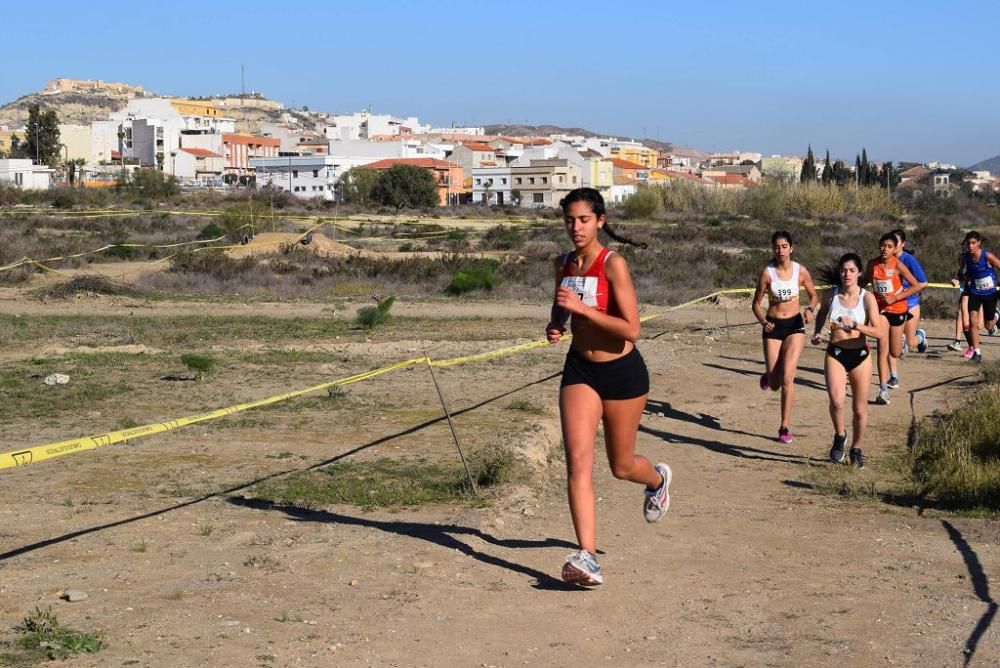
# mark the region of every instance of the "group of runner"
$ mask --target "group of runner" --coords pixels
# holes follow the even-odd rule
[[[568,500],[579,549],[567,557],[561,573],[564,581],[589,586],[604,582],[596,556],[596,512],[593,473],[597,432],[603,422],[606,453],[614,477],[644,485],[643,512],[647,522],[657,522],[669,509],[672,472],[666,463],[654,463],[635,452],[638,427],[649,391],[649,372],[635,344],[640,333],[638,300],[625,259],[602,245],[597,234],[602,230],[619,243],[635,243],[615,233],[608,224],[604,201],[596,189],[582,188],[571,191],[561,202],[565,229],[574,249],[555,260],[555,295],[546,334],[549,343],[559,342],[569,321],[573,337],[563,369],[559,401],[562,432],[566,455]],[[905,233],[898,229],[881,236],[878,256],[865,263],[856,253],[847,253],[821,277],[832,286],[821,301],[808,269],[793,260],[794,242],[789,231],[776,231],[771,238],[773,257],[759,277],[751,309],[761,325],[766,370],[758,379],[761,390],[781,391],[781,418],[777,440],[792,443],[791,423],[795,375],[809,324],[814,325],[812,344],[820,345],[825,323],[830,322],[824,369],[834,434],[830,460],[864,468],[863,446],[872,364],[868,339],[876,339],[879,386],[875,404],[889,404],[891,390],[900,386],[899,363],[906,350],[927,351],[927,336],[919,327],[920,313],[919,293],[927,287],[927,278],[917,259],[905,249]],[[981,309],[991,319],[990,330],[996,334],[997,257],[982,248],[978,232],[966,234],[957,285],[962,289],[960,320],[970,348],[965,357],[981,362],[978,335]],[[852,430],[849,450],[845,410],[848,383],[852,392]]]

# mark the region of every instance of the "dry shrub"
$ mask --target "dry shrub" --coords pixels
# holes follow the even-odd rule
[[[118,296],[136,296],[140,293],[130,286],[115,282],[101,275],[86,275],[76,277],[67,282],[61,283],[40,293],[43,298],[66,299],[81,294],[92,294]]]
[[[258,267],[259,261],[253,256],[237,260],[230,257],[221,250],[217,249],[211,249],[200,252],[188,251],[177,253],[171,260],[171,272],[184,273],[204,274],[220,280],[227,280],[239,277],[253,271]]]

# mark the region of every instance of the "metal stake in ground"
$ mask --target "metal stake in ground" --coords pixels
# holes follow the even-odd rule
[[[457,449],[473,493],[478,497],[478,490],[463,452],[452,417],[445,401],[443,394],[436,378],[430,357],[425,354],[425,358],[435,387],[444,411]]]

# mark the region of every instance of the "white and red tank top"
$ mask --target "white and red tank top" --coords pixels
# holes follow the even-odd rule
[[[583,274],[576,274],[573,260],[575,252],[568,253],[563,256],[561,286],[569,289],[577,294],[585,305],[595,308],[602,312],[620,315],[613,296],[610,291],[605,269],[608,256],[614,252],[609,249],[604,248],[588,269]]]

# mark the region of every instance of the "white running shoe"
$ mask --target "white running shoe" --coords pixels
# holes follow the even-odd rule
[[[595,586],[603,583],[603,578],[600,566],[593,554],[586,550],[581,550],[567,556],[566,561],[562,569],[562,579],[566,582],[586,586]]]
[[[657,463],[654,468],[662,476],[662,482],[659,488],[654,491],[646,490],[644,494],[644,516],[647,522],[653,523],[661,519],[668,510],[670,502],[669,488],[672,478],[672,471],[668,465],[664,463]]]

